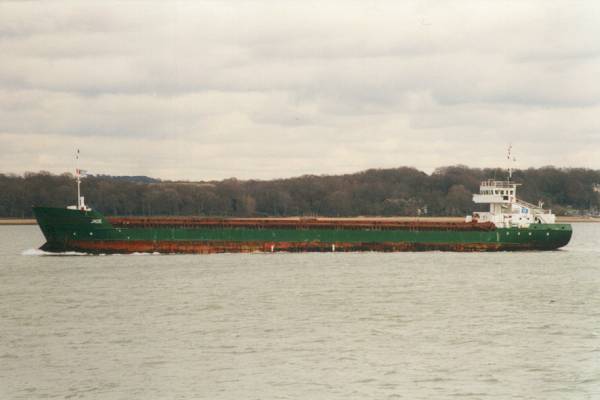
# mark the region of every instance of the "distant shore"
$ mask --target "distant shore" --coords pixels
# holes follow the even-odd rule
[[[0,225],[36,225],[37,223],[35,219],[0,219]]]
[[[557,222],[561,223],[580,222],[600,222],[600,217],[595,217],[573,216],[557,216]]]
[[[363,219],[396,221],[419,220],[424,220],[438,222],[459,222],[464,221],[464,217],[353,217],[341,218],[319,217],[321,219],[345,219],[358,220]],[[557,216],[557,223],[566,223],[589,222],[596,223],[600,222],[600,217],[569,216]],[[0,225],[37,225],[36,219],[0,219]],[[298,218],[296,217],[288,217],[291,218]]]

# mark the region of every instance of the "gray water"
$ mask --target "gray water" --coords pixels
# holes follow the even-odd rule
[[[37,227],[0,227],[0,399],[82,398],[87,399],[493,399],[600,399],[600,224],[576,224],[572,243],[562,251],[514,253],[369,253],[204,255],[44,256],[32,249],[44,242]]]

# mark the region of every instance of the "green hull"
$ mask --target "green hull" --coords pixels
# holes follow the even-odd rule
[[[526,228],[503,228],[483,230],[458,230],[425,228],[383,229],[315,228],[291,227],[256,228],[240,226],[166,226],[126,227],[112,224],[110,220],[97,212],[56,208],[34,207],[34,213],[47,242],[41,249],[54,252],[77,251],[96,253],[130,253],[137,252],[192,253],[271,251],[413,251],[434,250],[467,251],[532,250],[553,250],[566,245],[571,238],[572,229],[570,224],[534,224]]]

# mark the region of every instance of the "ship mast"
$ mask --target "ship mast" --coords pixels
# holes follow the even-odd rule
[[[81,181],[79,165],[79,157],[80,151],[81,150],[77,149],[76,154],[76,172],[77,192],[77,209],[80,210],[81,208],[81,196],[80,185]]]
[[[84,197],[81,194],[81,178],[86,176],[87,171],[83,170],[79,168],[79,159],[80,151],[81,150],[77,149],[76,154],[76,170],[77,194],[77,201],[76,206],[72,207],[76,209],[82,211],[88,211],[91,209],[86,206]]]

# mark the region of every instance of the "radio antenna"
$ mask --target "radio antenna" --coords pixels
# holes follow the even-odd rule
[[[512,155],[512,144],[509,144],[507,151],[507,155],[508,169],[508,178],[509,182],[512,178],[513,164],[514,163],[516,162],[516,158]]]

